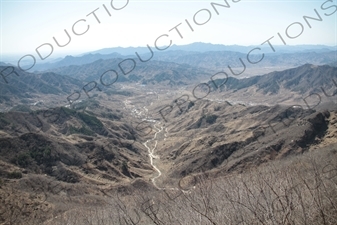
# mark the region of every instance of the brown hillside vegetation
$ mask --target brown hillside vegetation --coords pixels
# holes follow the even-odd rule
[[[73,184],[66,185],[51,181],[46,177],[32,177],[30,185],[26,179],[15,181],[15,185],[20,187],[20,191],[9,190],[9,185],[1,186],[1,194],[2,207],[12,205],[7,210],[1,209],[2,218],[10,218],[6,224],[37,224],[51,212],[54,216],[43,224],[189,224],[336,224],[337,220],[336,216],[337,210],[336,204],[337,196],[336,186],[337,182],[336,145],[327,148],[267,164],[240,174],[235,174],[219,177],[212,173],[204,173],[194,176],[190,183],[181,182],[180,189],[169,190],[141,189],[139,185],[135,185],[114,194],[102,196],[95,199],[86,197],[86,187]],[[38,187],[34,196],[30,196],[24,190],[28,191],[29,186]],[[29,215],[30,220],[21,221],[17,218],[22,215]],[[47,201],[54,201],[59,200],[58,206],[48,204]],[[37,211],[45,213],[43,215],[35,212]],[[28,203],[23,204],[20,200]]]
[[[147,68],[145,63],[139,70],[142,80],[129,82],[125,80],[110,88],[106,87],[90,92],[90,99],[82,91],[82,97],[71,102],[67,100],[68,94],[76,90],[73,79],[65,77],[63,81],[69,84],[65,90],[58,86],[58,92],[42,95],[43,91],[38,89],[31,95],[23,97],[16,95],[2,102],[6,109],[0,114],[0,225],[25,224],[86,224],[90,225],[109,224],[187,224],[267,224],[273,225],[322,224],[337,225],[337,132],[336,85],[331,80],[337,80],[335,67],[306,65],[297,68],[245,80],[234,80],[225,87],[214,90],[204,98],[196,99],[191,95],[193,74],[199,74],[195,81],[204,80],[203,70],[175,63],[170,63],[158,70],[165,62],[151,62]],[[98,61],[85,66],[76,66],[73,76],[88,68],[94,69],[102,63],[107,67],[112,60]],[[322,100],[318,105],[314,98],[306,98],[310,104],[306,105],[302,99],[313,93],[318,93]],[[42,75],[27,74],[38,85]],[[6,95],[18,90],[6,85]],[[57,83],[58,79],[49,72],[46,77]],[[330,95],[322,93],[321,85]],[[90,79],[89,74],[83,74],[83,78]],[[204,95],[203,90],[197,89],[198,94]],[[96,79],[99,73],[91,75]],[[27,83],[27,88],[35,87]]]
[[[38,223],[55,224],[192,224],[200,222],[204,224],[231,224],[252,222],[258,224],[323,224],[334,224],[336,220],[336,179],[336,136],[337,124],[335,111],[316,112],[312,110],[301,111],[292,108],[280,106],[271,107],[222,104],[206,100],[198,102],[185,112],[172,111],[167,124],[166,142],[163,142],[165,134],[158,132],[158,151],[159,159],[154,159],[163,174],[156,182],[161,189],[156,189],[146,178],[153,176],[154,170],[148,162],[145,149],[140,143],[118,139],[106,125],[104,118],[99,119],[102,123],[102,129],[97,129],[99,123],[93,117],[88,117],[97,122],[95,127],[76,111],[63,109],[70,114],[62,115],[61,119],[50,124],[45,122],[41,114],[20,113],[2,114],[3,130],[8,132],[1,139],[1,199],[5,207],[1,209],[2,224],[34,224]],[[93,135],[76,134],[69,132],[71,125],[78,127],[82,123]],[[16,131],[11,125],[11,119],[15,118],[15,124],[19,126],[22,115],[25,119]],[[274,131],[263,122],[270,120]],[[115,129],[122,129],[122,122],[116,123]],[[313,182],[318,182],[319,187],[312,188]],[[36,122],[39,117],[41,124]]]

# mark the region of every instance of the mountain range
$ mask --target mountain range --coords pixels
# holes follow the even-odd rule
[[[215,44],[207,43],[198,42],[185,45],[173,45],[165,51],[178,51],[197,52],[220,51],[230,51],[234,52],[247,53],[252,49],[256,47],[260,47],[268,53],[273,53],[269,46],[251,46],[229,45]],[[275,48],[279,50],[277,51],[283,53],[306,52],[314,51],[319,52],[332,51],[336,51],[336,46],[314,45],[306,45],[286,46],[282,46],[276,45]],[[119,47],[114,48],[106,48],[91,52],[89,53],[94,54],[98,53],[101,54],[105,54],[118,53],[125,56],[130,55],[134,55],[136,51],[140,54],[144,54],[149,51],[147,47],[129,47],[125,48]]]
[[[154,56],[153,60],[169,62],[184,63],[194,66],[214,69],[219,70],[230,65],[233,67],[241,66],[237,58],[245,58],[247,53],[256,47],[261,48],[261,51],[269,56],[257,66],[274,66],[298,66],[307,63],[317,64],[332,63],[332,58],[336,61],[336,53],[332,56],[331,53],[336,51],[336,46],[312,45],[280,46],[274,46],[277,52],[273,52],[269,46],[253,46],[225,45],[201,43],[193,43],[191,44],[178,46],[174,45],[165,51],[157,51],[153,46]],[[118,47],[116,48],[108,48],[90,52],[75,56],[68,56],[44,63],[37,63],[32,70],[37,71],[42,71],[72,65],[84,65],[101,59],[128,58],[135,58],[137,53],[141,56],[146,57],[150,57],[148,47],[130,47],[126,48]],[[253,54],[261,54],[254,50]],[[274,62],[279,62],[279,65]]]
[[[133,53],[138,50],[143,58],[149,58],[146,48],[109,48],[78,56],[68,56],[52,63],[36,65],[36,72],[24,72],[14,66],[8,69],[9,64],[1,63],[0,94],[0,224],[140,224],[332,224],[336,224],[337,142],[337,72],[335,47],[321,46],[278,46],[277,52],[271,54],[266,48],[264,59],[259,63],[252,65],[247,62],[246,53],[254,46],[228,46],[197,43],[185,46],[173,46],[167,51],[154,53],[153,59],[142,63]],[[246,71],[239,75],[230,74],[229,65],[236,72],[242,70],[240,58],[247,64]],[[94,81],[98,88],[86,95],[84,87],[90,83],[92,88]],[[257,61],[262,55],[256,54],[250,58]],[[103,83],[114,83],[104,87]]]

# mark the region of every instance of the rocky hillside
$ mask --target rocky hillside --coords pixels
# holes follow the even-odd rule
[[[263,94],[278,94],[281,88],[289,91],[296,92],[300,94],[309,93],[322,93],[322,87],[326,93],[334,95],[337,94],[337,71],[336,67],[332,67],[327,65],[317,66],[309,64],[305,64],[305,65],[291,69],[277,72],[273,72],[265,75],[242,79],[237,79],[233,77],[229,77],[228,79],[221,79],[215,81],[216,86],[223,90],[231,90],[236,91],[255,87],[257,92],[261,92]],[[208,83],[214,87],[213,81]]]
[[[16,99],[32,98],[33,96],[50,94],[53,95],[59,95],[70,94],[72,90],[76,89],[80,89],[84,84],[82,81],[55,73],[51,72],[39,73],[40,74],[30,73],[24,72],[15,67],[8,67],[0,66],[0,70],[4,72],[3,73],[5,78],[1,77],[0,86],[0,102]]]

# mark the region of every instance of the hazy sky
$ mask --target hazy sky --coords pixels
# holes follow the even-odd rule
[[[171,39],[173,44],[179,45],[197,42],[203,42],[230,45],[259,45],[274,35],[273,44],[283,44],[277,36],[278,31],[289,45],[302,44],[314,44],[337,45],[337,12],[333,13],[337,8],[322,9],[321,5],[328,0],[318,1],[298,0],[294,1],[278,0],[242,0],[236,3],[231,0],[227,1],[231,8],[217,6],[218,16],[212,7],[211,2],[225,4],[224,0],[202,1],[186,0],[182,1],[174,0],[168,1],[160,0],[146,1],[142,0],[86,1],[77,0],[65,1],[40,0],[36,1],[24,0],[20,1],[10,0],[1,0],[1,55],[14,54],[31,54],[36,55],[35,49],[45,43],[50,43],[54,48],[54,56],[62,53],[75,54],[103,48],[153,45],[156,38],[166,33],[169,37],[163,37],[158,41],[158,45],[163,46]],[[323,21],[310,20],[311,28],[304,22],[303,16],[317,17],[314,8],[321,16]],[[68,31],[72,41],[66,47],[58,47],[53,39],[54,36],[62,45],[69,41],[63,29]],[[289,27],[288,36],[296,36],[303,28],[303,33],[298,37],[293,39],[287,38],[286,27],[295,22],[299,22]],[[74,28],[77,33],[83,32],[90,26],[88,31],[82,35],[75,35],[71,29],[75,21],[79,21]],[[337,5],[337,0],[326,2],[323,8],[327,8],[333,5]],[[168,31],[181,23],[178,28],[183,38],[180,37],[176,30]],[[205,25],[196,25],[193,20],[194,16],[197,23],[202,23],[210,19]],[[194,30],[193,33],[184,20],[189,21]],[[127,6],[120,10],[112,9],[111,4],[116,8]],[[95,13],[100,22],[99,23],[92,12],[97,9]],[[103,3],[111,15],[110,17],[104,8]],[[328,16],[323,14],[333,14]]]

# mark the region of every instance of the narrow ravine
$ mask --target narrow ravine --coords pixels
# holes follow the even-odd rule
[[[131,114],[136,118],[141,119],[144,121],[147,121],[154,124],[153,126],[156,131],[153,137],[153,138],[147,140],[143,143],[142,143],[146,148],[148,150],[148,154],[151,166],[153,167],[157,174],[156,176],[151,178],[151,181],[156,188],[160,190],[181,190],[184,194],[188,194],[192,191],[187,191],[176,188],[170,187],[172,188],[159,187],[156,182],[157,179],[162,176],[162,172],[160,170],[154,163],[154,159],[158,159],[161,158],[157,155],[155,155],[155,151],[158,143],[157,136],[160,132],[164,131],[163,137],[164,137],[163,141],[166,141],[167,136],[169,132],[168,133],[168,128],[164,126],[161,126],[159,130],[158,126],[162,123],[153,119],[148,117],[148,110],[146,106],[141,107],[145,110],[145,119],[142,110],[137,110],[135,106],[131,105],[129,100],[124,100],[125,108],[131,110]],[[148,143],[154,140],[154,144],[153,148],[149,147]]]
[[[156,140],[157,134],[164,130],[163,129],[163,126],[161,126],[161,129],[157,128],[155,123],[154,127],[157,131],[152,139],[148,140],[142,144],[148,149],[149,154],[148,154],[150,159],[150,163],[153,168],[158,172],[158,175],[153,178],[151,178],[151,180],[154,186],[159,189],[163,189],[159,187],[158,187],[155,181],[157,179],[162,175],[161,171],[154,164],[153,159],[157,159],[160,157],[155,155],[154,156],[154,152],[157,146],[158,141]],[[152,149],[146,144],[150,141],[155,141],[155,144],[153,148]],[[160,125],[160,122],[159,123]]]
[[[153,138],[148,140],[142,144],[147,148],[151,166],[152,166],[157,173],[158,173],[155,177],[151,178],[151,181],[155,187],[162,190],[163,188],[158,187],[156,183],[156,179],[158,179],[162,174],[162,173],[159,169],[154,163],[153,159],[159,159],[159,156],[155,155],[154,152],[157,146],[158,140],[156,140],[157,136],[157,134],[163,131],[164,129],[165,133],[164,136],[164,140],[166,140],[167,134],[167,128],[165,128],[165,131],[163,126],[162,125],[160,129],[156,127],[157,123],[159,126],[160,122],[148,118],[148,111],[147,107],[143,106],[143,109],[146,111],[145,116],[142,120],[154,123],[154,128],[156,129],[156,133],[155,133]],[[124,103],[126,109],[130,109],[131,110],[131,114],[136,118],[140,119],[141,116],[142,118],[142,112],[137,110],[134,106],[129,103],[132,103],[128,100],[125,100]],[[154,147],[151,149],[148,145],[149,140],[150,141],[155,141]],[[152,101],[151,104],[153,103]]]

